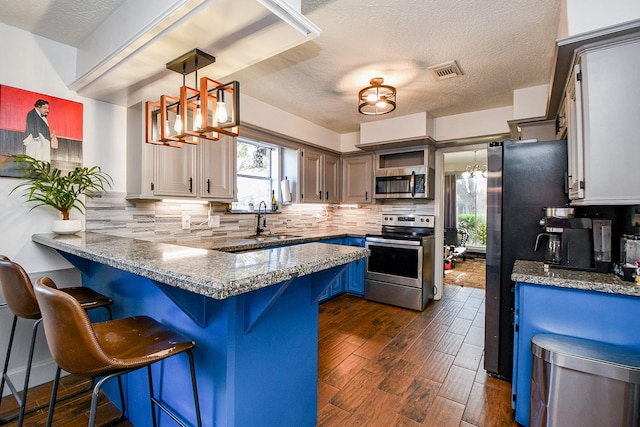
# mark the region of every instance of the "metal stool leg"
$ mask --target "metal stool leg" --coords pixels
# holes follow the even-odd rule
[[[123,390],[121,379],[121,375],[125,374],[132,371],[126,371],[105,376],[96,383],[92,393],[90,414],[89,423],[89,427],[95,427],[96,418],[97,414],[97,407],[99,398],[99,394],[102,386],[105,382],[114,377],[116,377],[118,382],[119,391],[122,409],[120,413],[119,417],[109,422],[108,424],[114,423],[123,419],[126,410]]]
[[[174,413],[154,395],[151,365],[147,365],[150,398],[151,402],[152,419],[153,425],[155,427],[157,424],[155,409],[156,406],[166,414],[174,421],[181,426],[186,427],[188,426]],[[195,371],[195,367],[193,355],[191,350],[186,351],[189,360],[190,370],[196,417],[197,426],[200,427],[202,426],[201,416]]]
[[[202,426],[201,414],[200,409],[198,393],[197,388],[195,368],[194,360],[193,355],[191,350],[188,350],[187,353],[189,359],[191,376],[193,392],[194,402],[196,412],[197,422],[197,426],[200,427]]]
[[[52,389],[49,406],[46,427],[51,427],[53,418],[56,400],[60,377],[61,369],[60,367],[57,367]]]
[[[43,405],[26,412],[26,405],[30,375],[35,344],[37,336],[37,330],[42,320],[40,319],[36,320],[32,328],[32,332],[28,356],[26,366],[25,376],[23,388],[21,397],[7,374],[10,360],[17,322],[18,317],[14,315],[6,357],[0,387],[0,396],[3,394],[5,382],[19,406],[19,413],[8,418],[0,420],[1,425],[18,418],[18,426],[22,426],[25,414],[41,409],[47,405]]]

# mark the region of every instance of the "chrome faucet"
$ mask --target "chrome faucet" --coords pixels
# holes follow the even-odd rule
[[[265,229],[260,227],[261,211],[262,206],[264,205],[264,211],[262,214],[263,218],[263,222],[262,227],[266,227],[266,218],[267,206],[265,200],[261,201],[258,208],[257,217],[257,221],[256,236],[260,236],[260,232],[261,233],[266,230]]]

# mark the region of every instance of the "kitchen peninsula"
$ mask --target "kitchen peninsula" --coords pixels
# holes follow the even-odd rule
[[[593,340],[605,343],[618,345],[640,352],[640,341],[637,332],[640,328],[640,286],[631,282],[625,282],[613,274],[551,268],[545,271],[543,262],[516,260],[511,277],[516,284],[515,288],[514,339],[514,361],[512,383],[513,403],[516,421],[524,426],[529,426],[531,377],[532,365],[531,338],[537,334],[548,333]]]
[[[312,426],[316,424],[317,392],[318,298],[351,263],[368,255],[365,248],[318,243],[308,243],[236,253],[194,248],[88,232],[75,235],[36,234],[33,241],[56,250],[81,271],[83,285],[113,297],[114,318],[135,315],[148,315],[197,341],[194,352],[203,422],[204,426],[266,426],[281,425]],[[156,366],[158,383],[153,386],[162,393],[162,397],[191,423],[195,422],[188,390],[188,362],[178,357]],[[150,425],[150,418],[145,372],[130,373],[125,384],[129,420],[137,426]],[[106,392],[113,397],[117,392],[114,388]]]

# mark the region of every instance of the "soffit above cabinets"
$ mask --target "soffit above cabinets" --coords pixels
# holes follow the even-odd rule
[[[125,2],[86,39],[78,47],[77,70],[76,80],[70,83],[69,87],[84,96],[120,105],[130,105],[145,99],[153,99],[160,93],[173,93],[182,83],[182,77],[165,68],[165,64],[188,51],[198,48],[216,57],[216,63],[200,69],[201,75],[220,80],[237,71],[317,37],[322,31],[284,0],[154,0],[152,9],[147,2],[129,0]],[[193,76],[187,76],[187,84],[192,84]]]

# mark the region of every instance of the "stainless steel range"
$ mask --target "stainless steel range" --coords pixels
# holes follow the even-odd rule
[[[382,229],[380,234],[366,234],[366,246],[371,252],[366,264],[365,283],[365,299],[422,311],[434,296],[434,276],[435,246],[434,235],[435,217],[431,215],[411,214],[382,214]]]

